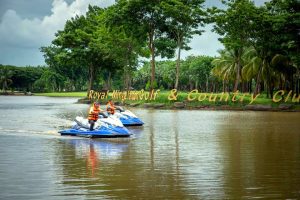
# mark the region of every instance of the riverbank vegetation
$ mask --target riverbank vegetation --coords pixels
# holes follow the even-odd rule
[[[161,108],[160,109],[168,108],[166,109],[205,109],[228,110],[259,110],[280,111],[284,110],[291,111],[300,111],[300,104],[297,102],[293,102],[293,97],[287,93],[283,94],[278,92],[274,98],[275,99],[268,98],[266,93],[260,94],[256,96],[251,96],[254,94],[246,93],[235,93],[236,95],[232,93],[228,94],[228,98],[226,93],[206,93],[186,92],[182,91],[178,92],[176,100],[169,100],[169,98],[171,91],[163,90],[165,91],[158,91],[155,99],[136,99],[134,100],[126,98],[127,99],[113,97],[113,92],[111,92],[103,99],[99,98],[97,101],[104,105],[107,103],[108,99],[112,99],[118,105],[122,105],[132,107]],[[93,100],[86,98],[86,92],[53,92],[49,93],[37,93],[34,95],[52,97],[79,97],[79,103],[85,103],[90,104]],[[145,93],[149,93],[146,90]]]
[[[138,90],[143,89],[148,91],[152,89],[169,90],[175,88],[181,91],[190,91],[194,89],[207,93],[233,92],[238,91],[245,93],[263,94],[271,101],[275,91],[281,90],[290,91],[299,95],[300,91],[300,82],[299,31],[300,23],[299,0],[272,0],[261,6],[256,6],[253,2],[246,0],[224,1],[222,8],[206,8],[204,0],[189,1],[185,0],[147,1],[137,0],[133,1],[119,0],[113,5],[105,9],[94,6],[90,6],[86,14],[81,16],[77,16],[67,21],[64,28],[56,33],[55,38],[49,46],[41,47],[47,66],[31,67],[0,66],[1,74],[0,81],[2,92],[12,90],[38,92],[64,92],[85,91],[86,95],[91,90],[99,91],[104,90]],[[189,45],[191,37],[203,34],[203,27],[207,24],[213,24],[213,30],[220,35],[219,39],[225,47],[219,51],[219,56],[214,57],[199,55],[193,55],[181,60],[181,51],[190,49]],[[167,60],[155,60],[159,56]]]

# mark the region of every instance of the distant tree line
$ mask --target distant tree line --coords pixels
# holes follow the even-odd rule
[[[2,92],[6,92],[8,90],[26,92],[33,91],[39,91],[38,86],[35,82],[40,79],[46,68],[41,66],[35,67],[30,66],[24,67],[19,67],[8,65],[1,65],[0,63],[0,84]]]
[[[83,78],[72,81],[66,76],[55,71],[49,67],[43,66],[33,67],[29,66],[25,67],[19,67],[7,65],[0,65],[1,78],[0,81],[2,91],[10,90],[15,91],[30,92],[43,92],[66,91],[85,91],[88,87],[88,78],[84,79],[84,75],[79,73],[77,76]],[[214,58],[207,56],[190,56],[186,59],[181,61],[182,71],[181,69],[179,78],[180,87],[177,89],[184,90],[189,90],[193,88],[198,88],[204,91],[210,91],[214,90],[210,86],[214,87],[217,83],[211,75],[212,64],[211,63]],[[154,83],[154,87],[162,90],[174,88],[176,69],[176,61],[172,61],[159,61],[156,63],[157,67],[155,74],[156,80]],[[149,62],[144,62],[139,68],[131,72],[129,82],[125,89],[140,89],[149,90],[150,86],[151,66]],[[124,71],[120,69],[115,75],[111,77],[111,84],[108,88],[106,79],[109,73],[104,70],[97,74],[94,85],[99,87],[94,87],[95,90],[102,90],[102,88],[124,90],[124,84],[123,75]]]
[[[174,88],[182,90],[197,89],[208,92],[231,92],[235,91],[259,93],[266,92],[271,98],[274,90],[280,89],[289,90],[299,93],[300,87],[299,51],[300,23],[299,0],[272,0],[261,6],[255,6],[254,2],[247,0],[223,0],[224,9],[216,8],[204,8],[204,0],[172,0],[156,1],[130,0],[119,0],[113,5],[105,9],[90,5],[86,14],[72,18],[66,22],[64,29],[57,32],[50,46],[41,47],[47,67],[40,67],[35,73],[40,70],[40,77],[25,87],[38,91],[44,90],[51,91],[78,91],[122,89],[151,89],[155,88],[168,89]],[[226,48],[219,51],[219,56],[213,58],[206,56],[189,56],[185,60],[181,60],[181,50],[190,50],[189,43],[191,38],[195,35],[199,35],[203,32],[202,27],[206,24],[213,24],[213,30],[220,35],[219,39]],[[2,88],[13,86],[15,80],[1,79]],[[157,61],[158,56],[173,60]],[[142,62],[145,58],[151,61]]]

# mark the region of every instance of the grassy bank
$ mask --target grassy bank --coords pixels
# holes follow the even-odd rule
[[[216,93],[213,94],[209,93],[202,93],[199,101],[199,94],[194,94],[189,97],[193,100],[188,101],[188,96],[189,92],[179,92],[176,100],[171,100],[173,101],[168,100],[168,96],[170,95],[170,91],[165,91],[159,93],[158,97],[154,100],[137,100],[139,101],[125,100],[124,103],[131,105],[143,105],[145,104],[149,107],[158,107],[163,103],[163,107],[172,108],[174,107],[175,102],[183,102],[186,108],[208,108],[227,109],[231,108],[236,109],[247,107],[249,107],[252,105],[262,105],[269,106],[272,108],[277,108],[281,105],[288,105],[292,108],[296,108],[299,109],[300,107],[299,103],[293,103],[290,98],[287,102],[282,101],[280,102],[274,102],[271,98],[267,98],[266,94],[261,94],[255,98],[252,94],[246,94],[240,93],[234,97],[234,94],[232,93],[228,95],[227,100],[224,95],[221,100],[222,93]]]
[[[55,97],[86,97],[87,92],[53,92],[51,93],[34,93],[35,96],[40,96]]]
[[[189,101],[188,98],[189,92],[179,92],[175,100],[169,100],[170,91],[160,91],[154,100],[144,99],[132,100],[119,98],[114,100],[122,105],[142,107],[166,108],[169,109],[175,108],[198,109],[205,109],[238,110],[244,110],[251,109],[255,110],[256,108],[251,108],[254,106],[267,106],[269,107],[258,108],[264,110],[293,110],[300,111],[300,107],[299,103],[292,103],[291,98],[286,102],[284,102],[284,98],[287,96],[283,96],[283,100],[279,102],[274,102],[271,98],[267,98],[266,94],[261,94],[255,98],[252,94],[246,93],[239,93],[235,95],[231,92],[228,96],[228,98],[225,94],[221,100],[222,93],[193,93],[189,97],[193,100]],[[60,92],[58,93],[40,93],[34,94],[38,96],[59,97],[78,97],[84,100],[81,102],[90,103],[86,97],[86,92]],[[99,101],[103,104],[107,102],[107,99],[103,99]],[[112,93],[109,93],[109,98],[112,98]],[[277,99],[281,98],[281,96],[278,96]]]

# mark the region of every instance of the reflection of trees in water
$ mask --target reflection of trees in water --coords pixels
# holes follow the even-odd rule
[[[167,199],[191,199],[205,197],[212,199],[238,199],[250,197],[272,197],[276,193],[287,198],[298,198],[296,193],[300,184],[300,144],[296,118],[287,118],[292,122],[287,123],[282,120],[283,113],[257,113],[253,114],[237,112],[200,112],[186,111],[182,112],[147,110],[144,117],[146,123],[141,134],[137,140],[115,143],[111,141],[104,142],[100,140],[102,147],[94,142],[93,149],[97,161],[94,168],[94,177],[92,177],[91,163],[88,163],[88,157],[91,150],[91,144],[71,144],[66,140],[62,140],[57,156],[57,162],[63,167],[63,183],[67,190],[71,188],[91,197],[105,197],[119,199],[150,199],[154,198]],[[200,122],[191,122],[190,119],[196,119]],[[289,127],[290,123],[295,125]]]
[[[165,199],[166,198],[171,198],[182,199],[186,198],[185,186],[183,182],[181,181],[183,176],[179,169],[179,153],[177,113],[170,113],[166,116],[159,111],[155,110],[149,110],[147,113],[149,128],[149,152],[150,168],[147,166],[143,166],[144,171],[139,171],[137,175],[139,179],[137,194],[138,194],[140,198],[150,198],[152,197]],[[163,144],[158,142],[165,136],[169,137],[168,138],[168,142]],[[166,126],[169,128],[166,130],[161,126]],[[147,158],[147,155],[143,156]],[[148,196],[149,194],[154,196]],[[163,116],[162,119],[159,117]]]
[[[292,125],[299,123],[292,118],[290,122],[284,121],[282,113],[261,112],[251,113],[235,114],[225,119],[223,126],[227,124],[227,128],[221,127],[218,134],[222,155],[224,159],[224,168],[223,173],[227,198],[232,199],[238,199],[246,197],[257,197],[278,199],[282,198],[299,198],[300,172],[300,147],[299,134]]]

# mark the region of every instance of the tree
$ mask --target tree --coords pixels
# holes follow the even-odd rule
[[[285,1],[273,0],[266,3],[266,8],[274,20],[273,19],[272,27],[275,33],[276,39],[276,46],[277,48],[274,54],[275,54],[271,62],[271,65],[276,66],[276,70],[283,72],[284,76],[289,79],[290,84],[290,88],[298,94],[300,93],[300,55],[299,57],[300,49],[299,29],[300,25],[300,4],[299,0],[291,0]],[[278,64],[281,63],[281,65]]]
[[[147,45],[151,56],[151,70],[150,89],[154,89],[155,73],[155,57],[159,55],[163,57],[172,57],[174,54],[174,48],[177,46],[167,36],[167,30],[165,25],[166,17],[164,15],[162,3],[165,1],[154,1],[132,0],[119,0],[115,6],[116,11],[113,18],[115,23],[121,26],[123,25],[126,31],[132,32],[134,29],[134,37],[140,40],[147,41]]]
[[[235,59],[236,69],[235,74],[235,78],[234,91],[237,91],[241,78],[241,70],[242,66],[241,63],[241,59],[243,52],[244,48],[248,46],[248,41],[250,29],[249,22],[252,23],[250,18],[251,14],[255,8],[254,3],[248,0],[241,0],[231,1],[227,1],[223,1],[228,8],[225,10],[215,9],[217,8],[210,9],[210,13],[212,14],[212,22],[214,22],[214,31],[223,36],[220,40],[225,46],[228,49],[232,49]]]
[[[189,66],[191,77],[191,81],[192,79],[195,83],[195,88],[198,89],[199,87],[203,91],[209,92],[208,87],[209,81],[211,77],[212,63],[213,58],[208,56],[190,56],[192,57],[188,57],[187,60],[190,60]]]
[[[212,62],[213,67],[214,66],[212,70],[212,74],[218,77],[222,80],[223,86],[223,92],[228,92],[228,85],[229,81],[234,80],[234,75],[237,70],[236,71],[237,65],[236,59],[237,60],[235,52],[232,50],[228,50],[226,49],[218,52],[220,53],[220,58],[215,58]]]
[[[47,61],[50,62],[55,63],[56,60],[60,64],[64,63],[64,65],[72,67],[74,63],[76,67],[80,66],[80,67],[84,66],[88,72],[88,88],[87,95],[94,85],[95,75],[100,68],[101,64],[105,63],[106,59],[109,58],[108,53],[108,49],[103,41],[107,38],[104,37],[107,35],[104,27],[104,23],[101,23],[104,11],[105,10],[95,6],[89,6],[89,9],[85,16],[77,16],[67,21],[63,30],[56,33],[56,38],[52,42],[53,46],[51,47],[54,51],[54,56],[48,55],[52,53],[45,48],[41,50],[47,54],[45,55],[53,61]],[[55,52],[59,52],[56,56]]]
[[[7,67],[1,67],[0,70],[0,82],[2,85],[2,90],[5,94],[6,90],[7,88],[8,90],[8,86],[12,83],[12,79],[11,79],[13,75],[13,71],[12,71]]]
[[[243,79],[252,82],[252,78],[256,78],[256,84],[254,92],[254,95],[260,93],[260,83],[263,79],[263,81],[268,81],[269,84],[272,84],[272,87],[274,87],[275,83],[278,82],[277,80],[279,76],[270,66],[270,64],[266,58],[262,59],[258,54],[256,50],[252,47],[246,50],[243,56],[242,55],[245,64],[242,70]]]
[[[150,63],[148,62],[144,62],[142,67],[141,67],[135,71],[134,70],[133,77],[133,86],[138,89],[144,89],[146,84],[147,84],[147,81],[150,80]]]
[[[88,69],[81,66],[83,65],[82,61],[75,56],[67,49],[63,49],[59,47],[54,45],[51,45],[47,47],[42,47],[41,50],[44,54],[45,61],[50,68],[56,73],[61,75],[65,77],[66,85],[68,85],[67,91],[71,91],[75,90],[77,91],[82,90],[87,87],[86,86],[87,79],[88,75]]]
[[[272,69],[278,73],[279,75],[278,74],[280,84],[279,85],[280,89],[291,90],[293,90],[294,80],[293,75],[296,74],[297,74],[297,68],[293,63],[290,57],[282,55],[283,54],[276,54],[272,59],[270,64]],[[297,88],[296,88],[294,92],[297,92]]]
[[[35,86],[45,86],[47,92],[48,91],[53,91],[51,92],[57,91],[61,91],[62,87],[63,89],[64,80],[65,78],[61,75],[48,68],[49,69],[46,69],[40,78],[40,79],[35,82]]]
[[[118,47],[115,52],[119,56],[117,57],[123,67],[123,89],[129,90],[131,86],[131,79],[133,74],[133,70],[136,68],[139,56],[147,56],[147,53],[145,53],[145,41],[139,37],[135,37],[135,30],[130,27],[126,26],[129,25],[124,22],[120,24],[115,22],[116,17],[115,16],[118,11],[116,6],[112,6],[107,9],[106,15],[106,22],[105,22],[108,27],[109,33],[112,39],[111,43],[116,47]]]
[[[203,31],[199,30],[199,26],[203,26],[205,14],[206,14],[202,8],[202,4],[204,3],[204,0],[192,0],[194,1],[186,0],[172,0],[168,1],[162,1],[163,11],[165,16],[167,17],[166,22],[168,29],[168,34],[171,36],[169,37],[174,39],[176,43],[177,50],[176,72],[174,89],[178,89],[179,77],[180,61],[181,51],[182,49],[189,50],[188,44],[193,35],[197,34],[200,35]]]

